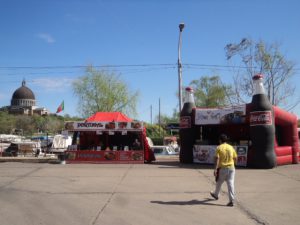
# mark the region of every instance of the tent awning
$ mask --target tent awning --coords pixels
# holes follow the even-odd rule
[[[98,112],[94,114],[85,120],[87,121],[85,122],[104,122],[102,121],[111,122],[132,122],[133,120],[122,113],[120,112]]]

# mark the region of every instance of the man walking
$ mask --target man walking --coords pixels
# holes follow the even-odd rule
[[[215,190],[214,192],[210,192],[210,195],[216,200],[218,200],[219,195],[223,182],[226,181],[228,189],[229,201],[230,202],[226,205],[229,206],[234,206],[235,191],[234,190],[235,167],[235,164],[237,159],[237,155],[235,150],[231,145],[227,143],[228,139],[226,135],[222,134],[221,136],[220,134],[220,142],[221,144],[217,147],[215,155],[215,164],[214,175],[216,178],[216,185]]]

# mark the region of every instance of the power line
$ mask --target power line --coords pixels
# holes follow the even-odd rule
[[[41,69],[39,70],[46,69],[68,69],[72,68],[78,69],[83,68],[87,68],[87,66],[79,65],[75,65],[71,66],[9,66],[7,67],[1,66],[0,69],[5,69],[9,70],[14,69]],[[132,64],[124,65],[120,64],[118,65],[92,65],[92,67],[97,68],[112,68],[131,67],[149,67],[166,66],[172,66],[177,64]]]
[[[0,67],[0,77],[6,77],[6,80],[8,77],[27,76],[25,77],[44,75],[49,75],[54,77],[61,76],[63,73],[67,76],[72,76],[75,74],[79,75],[84,73],[83,69],[84,69],[88,66],[77,65],[72,66],[31,66],[23,67],[19,66],[11,67]],[[177,64],[166,63],[164,64],[146,64],[112,65],[97,65],[92,67],[96,68],[109,69],[113,71],[124,75],[128,74],[143,73],[155,71],[166,70],[172,70],[177,69]],[[227,71],[231,71],[235,69],[249,69],[249,67],[243,66],[220,65],[216,64],[201,64],[187,63],[182,65],[185,71],[190,70],[210,70]],[[300,68],[294,68],[295,76],[299,75]],[[5,81],[2,80],[2,82],[7,82],[7,80]],[[254,70],[257,67],[253,67]]]
[[[26,69],[37,70],[45,70],[66,69],[83,69],[87,68],[87,66],[81,65],[73,65],[71,66],[6,66],[0,66],[0,70],[18,70],[22,69],[22,70]],[[171,63],[166,63],[162,64],[121,64],[111,65],[113,64],[107,65],[92,65],[92,67],[97,68],[127,68],[125,67],[134,68],[134,67],[141,68],[147,68],[154,67],[163,68],[165,67],[176,68],[177,64]],[[182,66],[185,67],[203,68],[210,69],[218,69],[216,68],[225,69],[246,69],[250,67],[244,66],[225,65],[213,64],[203,64],[187,63],[183,63]],[[294,70],[300,70],[300,68],[294,68]],[[252,67],[255,68],[257,67]]]

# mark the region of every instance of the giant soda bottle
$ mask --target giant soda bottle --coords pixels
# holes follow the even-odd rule
[[[193,123],[192,112],[195,105],[193,90],[192,88],[188,87],[185,90],[185,101],[182,109],[180,113],[180,128],[179,132],[180,140],[180,162],[183,163],[193,163],[193,154],[194,136]]]
[[[274,149],[275,130],[274,121],[273,108],[265,92],[263,84],[263,76],[260,74],[253,76],[254,92],[251,105],[250,118],[250,137],[252,145],[251,148],[251,155],[249,163],[250,167],[262,169],[267,169],[272,168],[276,166],[276,157]]]

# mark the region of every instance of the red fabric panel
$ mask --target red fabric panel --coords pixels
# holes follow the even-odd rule
[[[287,155],[285,156],[281,156],[277,157],[277,165],[292,164],[293,160],[293,156],[291,155]]]
[[[96,113],[85,120],[88,122],[96,122],[94,121],[101,122],[130,122],[133,120],[122,113],[120,112],[96,112]]]
[[[149,162],[157,160],[155,158],[155,157],[154,153],[150,147],[146,138],[146,129],[144,126],[143,132],[142,139],[143,137],[144,151],[144,160],[149,163]]]
[[[275,152],[277,157],[281,156],[292,155],[292,147],[290,146],[279,146],[275,147]]]
[[[299,143],[298,138],[297,123],[297,116],[279,108],[280,107],[273,106],[273,108],[275,116],[275,124],[278,125],[282,126],[282,127],[284,131],[282,137],[284,141],[284,145],[291,146],[292,146],[292,153],[293,159],[292,163],[297,164],[299,161],[298,152],[299,154]]]

